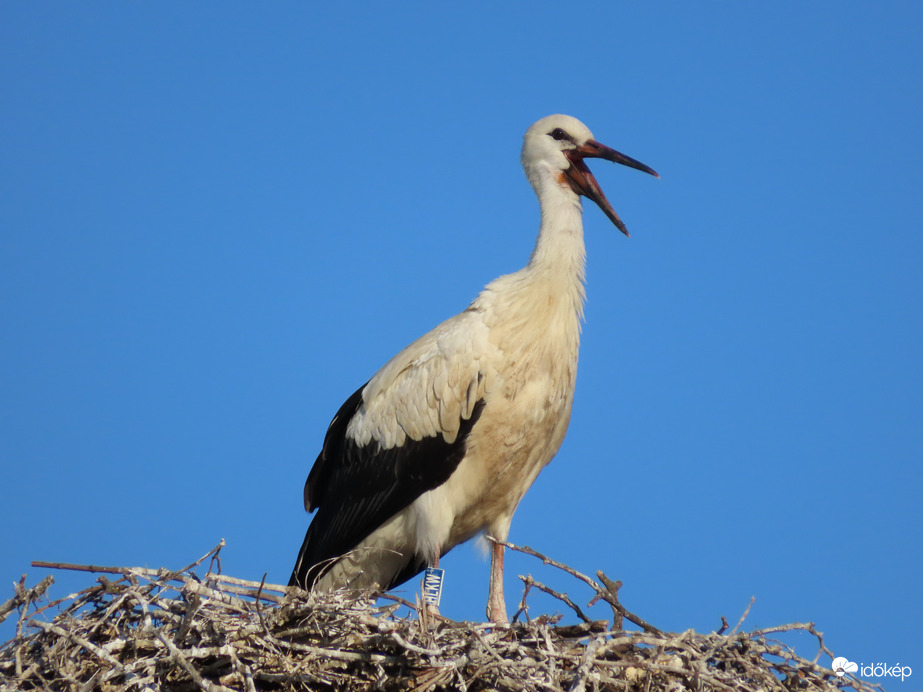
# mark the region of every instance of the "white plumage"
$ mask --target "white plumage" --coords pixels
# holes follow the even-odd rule
[[[542,468],[550,462],[563,440],[570,417],[575,381],[584,295],[584,253],[581,195],[592,199],[627,236],[627,232],[582,159],[602,158],[657,175],[652,169],[595,141],[586,126],[571,116],[553,115],[536,122],[525,134],[521,162],[541,204],[541,223],[537,241],[526,268],[492,281],[465,311],[451,318],[401,351],[345,402],[333,420],[305,486],[305,509],[318,511],[307,532],[289,583],[323,589],[343,586],[392,588],[437,562],[450,549],[482,532],[505,541],[515,508]],[[494,621],[506,621],[502,584],[503,547],[493,543],[487,615]]]

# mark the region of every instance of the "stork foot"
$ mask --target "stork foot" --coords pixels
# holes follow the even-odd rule
[[[487,615],[490,622],[497,624],[508,624],[509,621],[504,603],[502,601],[498,604],[488,604]]]
[[[492,589],[489,595],[486,614],[490,622],[497,624],[506,624],[509,622],[507,614],[502,585],[501,588]]]

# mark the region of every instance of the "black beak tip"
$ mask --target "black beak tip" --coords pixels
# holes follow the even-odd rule
[[[631,237],[629,232],[625,224],[621,220],[621,219],[616,216],[615,218],[611,218],[613,222],[620,231],[627,237]]]
[[[658,179],[662,179],[661,178],[660,174],[652,168],[643,164],[641,164],[637,169],[650,175]]]

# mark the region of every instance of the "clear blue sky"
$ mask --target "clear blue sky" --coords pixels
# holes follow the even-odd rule
[[[599,140],[658,169],[662,181],[598,161],[593,170],[633,235],[626,240],[593,205],[587,205],[588,299],[575,409],[567,441],[520,506],[510,537],[581,569],[622,579],[625,605],[663,628],[713,630],[723,614],[734,622],[754,595],[749,627],[814,620],[836,652],[855,661],[903,663],[923,679],[921,574],[923,570],[923,262],[923,5],[911,2],[715,3],[339,3],[58,3],[5,1],[0,6],[0,448],[3,467],[1,576],[8,585],[39,560],[179,567],[225,538],[224,568],[239,577],[285,582],[307,525],[301,487],[339,403],[402,346],[466,306],[486,282],[525,264],[538,226],[537,205],[518,163],[521,134],[537,118],[560,111],[584,120]],[[482,618],[489,566],[470,545],[450,554],[443,613],[458,619]],[[586,601],[589,595],[533,560],[517,555],[507,563],[509,605],[519,598],[518,574],[530,573]],[[85,575],[58,574],[57,596],[93,580]],[[888,689],[920,689],[911,678]],[[558,606],[536,598],[535,611]]]

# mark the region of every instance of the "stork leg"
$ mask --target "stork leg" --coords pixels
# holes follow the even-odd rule
[[[491,563],[488,600],[487,607],[487,615],[490,621],[496,623],[508,623],[503,588],[503,572],[504,546],[498,543],[492,543],[491,552]]]

